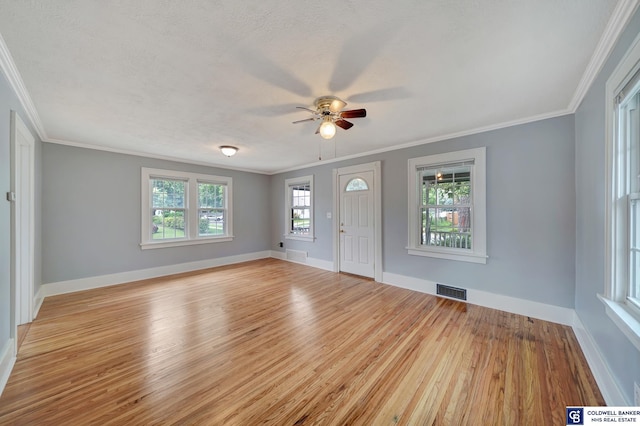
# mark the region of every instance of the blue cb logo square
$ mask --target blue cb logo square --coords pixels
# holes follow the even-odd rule
[[[566,407],[566,425],[584,425],[583,408],[575,407]]]

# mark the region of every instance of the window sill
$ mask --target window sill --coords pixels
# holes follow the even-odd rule
[[[312,242],[316,239],[315,238],[314,236],[306,236],[298,235],[288,234],[283,236],[285,237],[283,238],[290,240],[295,240]]]
[[[417,256],[430,257],[459,261],[469,262],[473,263],[486,264],[487,258],[489,256],[472,253],[463,253],[451,251],[437,251],[425,249],[412,248],[408,247],[408,254]]]
[[[630,313],[624,303],[616,302],[598,293],[598,298],[605,304],[606,312],[607,314],[614,323],[627,337],[636,348],[640,351],[640,321]]]
[[[233,241],[233,236],[223,236],[225,237],[205,238],[194,240],[174,240],[170,241],[150,242],[140,243],[141,250],[154,249],[176,247],[185,246],[205,244],[225,242]]]

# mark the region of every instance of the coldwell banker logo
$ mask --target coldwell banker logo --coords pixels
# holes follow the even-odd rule
[[[583,407],[577,408],[579,407],[566,407],[566,425],[584,425],[583,411]]]

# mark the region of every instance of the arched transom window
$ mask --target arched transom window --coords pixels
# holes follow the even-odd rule
[[[352,178],[348,183],[346,187],[346,191],[348,192],[355,191],[365,191],[369,189],[367,184],[366,181],[361,178]]]

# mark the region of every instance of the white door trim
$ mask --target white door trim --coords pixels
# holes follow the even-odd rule
[[[341,168],[333,169],[333,179],[334,183],[333,196],[333,269],[334,272],[339,272],[340,262],[340,229],[339,225],[340,197],[341,191],[339,181],[340,175],[372,171],[374,182],[374,255],[374,280],[381,283],[383,270],[382,265],[382,201],[381,178],[381,161],[374,162]]]
[[[11,337],[17,340],[17,326],[32,321],[33,317],[34,297],[34,282],[35,224],[34,205],[35,199],[34,138],[20,117],[15,111],[11,111],[11,191],[15,198],[11,204],[11,324]]]

